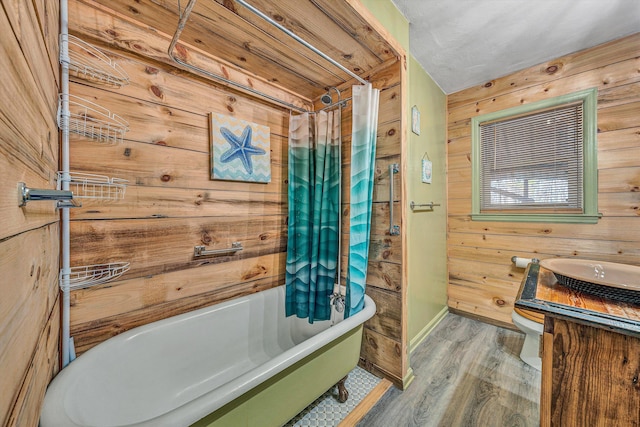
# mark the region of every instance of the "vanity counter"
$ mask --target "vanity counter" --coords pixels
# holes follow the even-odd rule
[[[558,283],[553,273],[537,264],[530,264],[527,270],[515,303],[516,307],[539,312],[545,315],[551,314],[558,317],[593,326],[611,330],[640,338],[640,305],[605,299],[570,289]]]
[[[596,297],[569,289],[558,283],[552,272],[536,264],[530,264],[525,274],[515,305],[521,308],[544,314],[544,330],[541,341],[542,373],[540,409],[540,426],[640,426],[640,306]]]

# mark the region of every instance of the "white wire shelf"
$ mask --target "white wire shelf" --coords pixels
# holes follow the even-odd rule
[[[61,130],[82,135],[104,143],[113,144],[117,144],[122,142],[125,134],[128,130],[129,126],[128,122],[121,117],[110,112],[109,110],[87,100],[71,95],[59,94],[58,113],[58,126]],[[69,117],[63,117],[62,110],[62,105],[64,101],[68,102],[69,108]]]
[[[100,264],[75,267],[70,268],[68,283],[69,290],[77,290],[105,283],[119,277],[128,270],[130,266],[130,262],[113,262],[115,263]],[[64,273],[60,271],[60,287],[64,292],[65,282]]]
[[[119,87],[129,84],[129,76],[123,68],[97,48],[72,35],[64,34],[60,36],[61,47],[66,40],[68,48],[68,61],[64,57],[64,49],[60,48],[60,62],[68,64],[70,74],[83,79]]]
[[[69,190],[73,192],[73,197],[80,199],[94,199],[104,201],[115,201],[122,200],[124,197],[128,180],[117,178],[111,178],[106,176],[82,173],[74,172],[67,173],[67,181],[69,184]],[[62,189],[62,184],[65,180],[65,176],[64,172],[58,172],[58,187]]]

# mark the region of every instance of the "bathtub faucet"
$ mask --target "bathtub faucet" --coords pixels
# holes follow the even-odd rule
[[[338,313],[342,313],[344,311],[345,307],[345,297],[339,293],[338,292],[334,292],[331,296],[330,298],[330,302],[335,308]]]

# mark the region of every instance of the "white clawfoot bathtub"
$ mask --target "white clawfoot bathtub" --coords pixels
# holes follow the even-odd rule
[[[366,296],[364,310],[345,320],[338,319],[309,324],[307,320],[284,316],[284,285],[275,288],[138,327],[107,340],[79,357],[56,376],[47,390],[41,414],[41,427],[80,426],[106,427],[125,426],[189,426],[206,417],[211,420],[197,425],[218,425],[210,414],[222,411],[222,418],[233,424],[258,425],[283,424],[337,382],[357,364],[363,323],[375,313],[375,303]],[[319,382],[319,388],[302,394],[307,394],[300,403],[300,381],[307,390]],[[316,372],[320,366],[329,366],[328,372]],[[348,350],[343,346],[347,336],[351,336]],[[251,415],[250,405],[260,413]],[[254,424],[247,417],[257,417],[258,422]],[[292,375],[290,384],[285,384],[287,375]],[[277,404],[265,400],[271,397],[277,400]],[[289,388],[293,396],[283,396]],[[267,421],[273,414],[278,421]],[[256,391],[266,383],[264,392]],[[283,407],[293,414],[283,414]],[[323,356],[333,360],[320,361]],[[251,399],[242,399],[246,395],[252,395]],[[283,387],[274,388],[282,381]],[[258,397],[262,402],[253,402]]]

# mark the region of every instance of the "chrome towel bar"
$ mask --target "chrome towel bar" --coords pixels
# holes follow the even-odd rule
[[[194,246],[194,257],[199,257],[204,256],[221,254],[228,253],[234,253],[243,250],[242,242],[233,242],[231,247],[222,249],[210,250],[206,250],[206,246]]]
[[[413,201],[411,201],[410,206],[410,207],[413,211],[415,208],[426,207],[430,209],[433,209],[433,207],[440,206],[442,204],[431,202],[423,204],[417,204]]]
[[[390,224],[389,233],[391,236],[395,236],[400,235],[400,228],[398,225],[394,225],[394,174],[399,173],[399,167],[398,163],[393,163],[389,165],[389,206]]]

